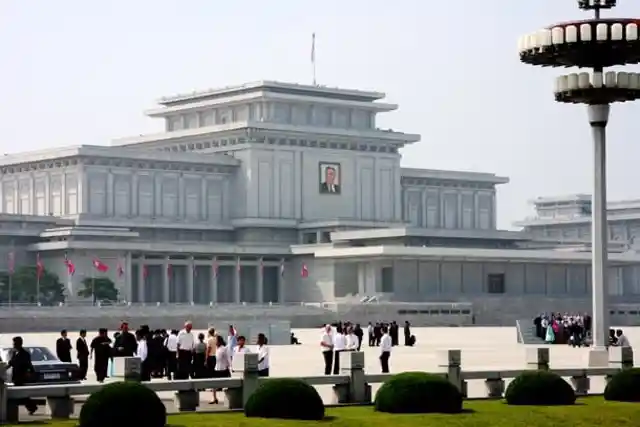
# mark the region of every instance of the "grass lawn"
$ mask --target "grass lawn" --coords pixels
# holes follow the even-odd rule
[[[466,413],[455,415],[432,414],[426,415],[396,415],[377,413],[370,407],[331,408],[327,410],[328,419],[321,424],[327,427],[406,427],[425,426],[436,427],[440,426],[455,427],[590,427],[595,426],[602,427],[607,425],[619,427],[631,426],[636,427],[640,424],[640,403],[634,404],[605,402],[601,397],[592,397],[579,400],[575,406],[565,407],[535,407],[529,406],[511,407],[500,401],[473,401],[465,402]],[[317,426],[318,422],[310,422],[258,419],[250,419],[239,413],[199,413],[195,414],[175,415],[169,417],[169,425],[177,427],[283,427],[298,425]],[[44,425],[52,427],[72,427],[76,425],[76,421],[57,422],[53,421]]]

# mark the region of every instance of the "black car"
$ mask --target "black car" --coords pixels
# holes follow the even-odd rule
[[[30,353],[32,362],[36,373],[36,377],[29,381],[29,384],[53,384],[76,383],[81,380],[78,364],[73,363],[61,362],[47,347],[25,347],[23,348]],[[11,359],[12,348],[4,347],[0,347],[0,360],[7,362]],[[7,372],[7,382],[11,382],[11,368]]]

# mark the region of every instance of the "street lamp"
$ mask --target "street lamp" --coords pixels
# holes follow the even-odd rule
[[[610,9],[616,6],[616,0],[578,0],[579,9],[594,10],[594,19],[559,23],[520,38],[518,46],[520,59],[523,63],[546,67],[575,67],[592,71],[567,74],[557,78],[554,93],[556,102],[587,105],[588,118],[592,131],[594,151],[594,173],[592,209],[592,265],[593,345],[589,355],[589,366],[606,366],[608,362],[608,344],[607,269],[607,252],[608,234],[606,204],[606,128],[612,103],[632,101],[640,99],[640,74],[603,70],[608,67],[640,63],[640,40],[639,33],[640,19],[600,18],[601,9]]]

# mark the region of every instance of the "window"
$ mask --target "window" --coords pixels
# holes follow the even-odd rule
[[[487,287],[488,293],[493,294],[505,294],[505,275],[501,273],[499,274],[489,274],[487,277],[488,286]]]
[[[323,231],[321,234],[321,243],[331,243],[331,235],[329,231]]]
[[[317,233],[313,232],[314,233],[304,233],[302,237],[303,237],[303,244],[316,244],[317,242]]]

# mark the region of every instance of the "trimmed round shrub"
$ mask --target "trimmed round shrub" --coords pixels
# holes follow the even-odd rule
[[[91,394],[81,409],[79,417],[79,427],[106,427],[123,426],[166,427],[166,409],[163,403],[156,393],[138,382],[128,381],[105,384],[100,390]]]
[[[622,370],[611,377],[606,386],[604,393],[604,399],[610,401],[633,402],[640,402],[640,368],[634,368]]]
[[[528,371],[520,374],[512,381],[507,388],[505,395],[506,402],[510,405],[538,405],[542,406],[563,405],[574,405],[576,398],[575,393],[571,385],[558,375],[554,373],[546,371]]]
[[[300,380],[291,378],[279,378],[275,379],[269,379],[261,383],[256,390],[249,398],[243,411],[247,417],[277,418],[284,419],[307,420],[315,421],[324,419],[325,408],[322,399],[314,387]]]
[[[459,390],[446,379],[440,376],[422,372],[405,372],[393,376],[381,386],[376,395],[374,404],[376,411],[391,413],[458,413],[462,411],[463,397]]]

